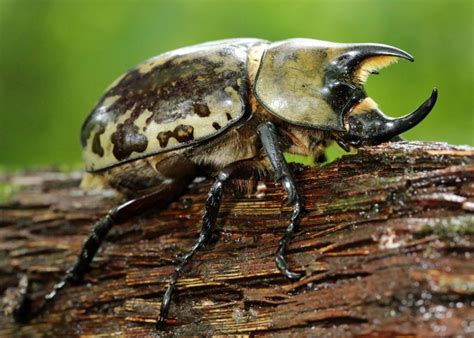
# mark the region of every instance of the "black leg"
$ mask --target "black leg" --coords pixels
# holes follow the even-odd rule
[[[265,122],[260,125],[257,130],[264,149],[268,156],[274,171],[275,180],[280,182],[286,191],[288,196],[286,204],[293,204],[293,213],[289,224],[286,230],[284,237],[280,240],[278,249],[275,258],[277,267],[285,277],[291,280],[296,280],[301,278],[302,274],[290,271],[285,258],[285,253],[287,245],[294,235],[298,228],[298,221],[303,209],[300,196],[297,191],[295,181],[281,150],[277,133],[276,128],[271,122]]]
[[[170,203],[179,197],[187,187],[189,180],[184,179],[180,181],[176,180],[166,181],[154,192],[126,202],[110,210],[106,216],[94,224],[89,235],[85,241],[76,262],[72,267],[68,269],[65,275],[60,282],[56,284],[51,292],[45,295],[43,303],[37,310],[33,311],[23,308],[18,311],[27,315],[26,320],[36,316],[44,312],[47,308],[55,299],[59,291],[72,282],[76,282],[81,281],[90,264],[112,226],[120,223],[128,219],[138,213],[154,207],[163,207]],[[16,318],[20,321],[25,321],[25,318]]]
[[[210,239],[214,230],[217,217],[222,196],[223,188],[230,179],[250,179],[259,177],[258,164],[252,160],[246,160],[233,163],[228,166],[219,173],[207,196],[203,217],[202,227],[198,238],[194,244],[191,250],[181,257],[180,261],[177,265],[166,290],[163,297],[160,309],[160,313],[155,327],[159,330],[165,329],[166,321],[168,316],[171,300],[174,293],[179,275],[185,266],[198,250],[202,249]]]

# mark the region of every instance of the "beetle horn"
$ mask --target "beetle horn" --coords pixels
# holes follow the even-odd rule
[[[391,118],[384,115],[378,108],[374,107],[367,111],[354,111],[347,116],[348,132],[344,138],[346,140],[341,140],[342,144],[346,142],[352,146],[371,145],[385,142],[410,129],[422,121],[429,113],[435,105],[437,98],[437,89],[434,88],[430,97],[420,106],[413,112],[400,118]]]
[[[348,46],[347,51],[348,53],[352,54],[352,58],[349,58],[349,63],[355,65],[366,59],[373,57],[380,56],[384,56],[402,58],[411,61],[415,61],[412,55],[398,48],[392,46],[380,44],[353,44]]]
[[[400,58],[413,62],[414,60],[413,56],[407,52],[403,51],[403,50],[392,46],[381,44],[374,44],[363,43],[359,44],[345,44],[340,53],[332,62],[332,66],[349,73],[353,72],[368,62],[373,62],[375,67],[381,68],[395,61]]]
[[[379,70],[401,59],[405,59],[410,61],[414,61],[413,56],[406,52],[398,48],[381,44],[348,44],[343,46],[342,53],[332,61],[331,66],[332,69],[336,69],[338,73],[345,74],[354,80],[358,84],[364,84],[368,77],[372,73],[378,73]]]
[[[411,113],[399,118],[392,119],[388,119],[380,133],[378,137],[384,140],[384,141],[396,136],[410,129],[419,123],[427,116],[434,106],[436,102],[437,98],[437,90],[438,89],[434,88],[430,97],[421,105],[417,109]]]

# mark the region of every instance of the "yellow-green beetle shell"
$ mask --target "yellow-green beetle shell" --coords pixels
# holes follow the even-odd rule
[[[254,93],[261,104],[269,111],[281,119],[293,124],[325,130],[345,130],[342,123],[342,116],[336,114],[321,91],[324,87],[324,80],[325,70],[323,66],[345,45],[330,42],[308,39],[291,39],[286,41],[272,43],[264,53],[256,79]]]
[[[264,41],[256,39],[233,39],[203,44],[172,51],[150,59],[127,73],[114,82],[103,96],[84,123],[81,132],[81,140],[86,170],[95,171],[107,168],[124,162],[191,145],[219,134],[242,118],[248,106],[247,64],[246,66],[248,48]]]

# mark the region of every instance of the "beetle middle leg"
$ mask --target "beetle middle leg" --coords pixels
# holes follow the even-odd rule
[[[298,227],[298,222],[303,210],[301,199],[297,191],[295,181],[281,150],[277,133],[276,128],[272,122],[265,122],[258,126],[257,131],[265,151],[270,161],[274,171],[274,176],[275,180],[280,182],[288,195],[286,204],[293,204],[293,211],[290,223],[287,227],[284,237],[280,240],[275,259],[277,267],[284,276],[291,280],[296,280],[301,278],[303,274],[290,271],[285,256],[286,248],[289,242],[293,237]]]
[[[95,223],[83,245],[81,252],[77,258],[76,262],[72,267],[68,269],[65,275],[59,283],[55,284],[52,291],[45,295],[43,302],[37,310],[33,311],[28,308],[23,308],[29,305],[25,305],[15,312],[22,315],[15,316],[17,321],[27,321],[31,318],[43,313],[47,308],[56,298],[59,291],[65,288],[68,284],[81,281],[90,264],[112,226],[120,223],[139,213],[157,206],[162,207],[167,205],[175,200],[184,192],[192,178],[177,180],[174,179],[165,181],[158,187],[156,191],[126,202],[110,210],[107,215]],[[28,304],[30,302],[24,302],[24,304]]]
[[[160,331],[165,325],[166,319],[168,315],[171,300],[176,287],[177,280],[181,272],[197,251],[203,248],[211,238],[215,225],[224,188],[229,181],[233,179],[246,179],[259,178],[261,167],[257,161],[251,160],[244,160],[232,163],[219,172],[207,196],[205,207],[202,219],[202,227],[198,238],[189,252],[180,257],[180,261],[177,265],[166,290],[163,297],[160,309],[160,313],[157,321],[156,328]]]

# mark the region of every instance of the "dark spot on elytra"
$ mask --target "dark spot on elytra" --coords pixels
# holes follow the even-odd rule
[[[228,121],[232,120],[232,116],[228,113],[226,113],[226,117]]]
[[[145,135],[139,133],[139,128],[135,125],[129,120],[126,120],[123,124],[119,124],[116,131],[111,135],[111,140],[114,145],[113,149],[113,153],[115,157],[119,160],[123,160],[128,158],[133,152],[143,152],[147,147],[148,141]]]
[[[175,138],[178,142],[183,143],[189,142],[194,139],[194,134],[193,136],[194,129],[192,126],[186,125],[179,125],[172,131],[161,132],[156,136],[162,148],[166,147],[168,143],[170,138]]]
[[[201,117],[206,117],[210,115],[211,113],[208,106],[205,104],[195,103],[193,106],[194,113]]]
[[[213,121],[212,125],[214,128],[214,129],[218,130],[222,127],[218,124],[220,123],[214,122]]]
[[[92,151],[101,157],[103,157],[104,153],[104,150],[101,144],[100,137],[100,135],[104,133],[105,132],[105,128],[104,126],[100,126],[100,128],[94,135],[92,143]]]
[[[164,132],[160,132],[157,136],[157,138],[161,147],[161,148],[165,148],[167,146],[169,138],[173,136],[173,132],[171,131],[168,131]]]

